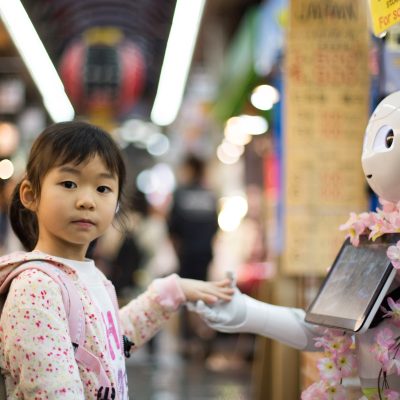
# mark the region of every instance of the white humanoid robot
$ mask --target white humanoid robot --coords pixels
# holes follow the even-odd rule
[[[221,332],[233,333],[244,332],[257,334],[273,339],[300,350],[307,351],[322,351],[315,347],[313,339],[321,336],[321,327],[305,322],[305,310],[278,306],[258,301],[244,294],[237,290],[231,302],[219,303],[211,307],[199,302],[191,308],[200,314],[210,327]],[[370,119],[365,134],[362,157],[362,165],[367,181],[376,194],[381,198],[391,202],[396,203],[400,201],[400,91],[388,96],[378,105]],[[378,376],[381,366],[370,352],[370,347],[374,342],[377,332],[388,324],[388,320],[383,320],[377,327],[369,329],[364,333],[355,335],[356,351],[358,362],[358,370],[362,388],[365,394],[378,386]],[[391,389],[400,392],[400,377],[396,375],[390,375],[387,380]],[[400,336],[400,329],[391,327],[396,336]],[[389,291],[399,286],[397,279]]]

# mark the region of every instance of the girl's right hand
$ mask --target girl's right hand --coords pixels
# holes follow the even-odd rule
[[[231,287],[231,279],[225,279],[218,281],[206,281],[182,278],[179,277],[179,282],[188,302],[196,302],[200,300],[207,304],[214,304],[219,300],[230,301],[234,293],[234,288]]]

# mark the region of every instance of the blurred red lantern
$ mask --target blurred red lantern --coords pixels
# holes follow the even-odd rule
[[[110,35],[104,34],[105,28],[99,38],[98,30],[94,38],[83,37],[81,41],[76,41],[67,48],[61,58],[60,67],[60,74],[65,86],[67,93],[78,112],[85,114],[92,114],[96,112],[103,112],[108,114],[117,115],[125,113],[136,104],[141,95],[145,79],[145,61],[142,52],[132,41],[128,40],[121,35],[113,35],[113,40],[109,40]]]

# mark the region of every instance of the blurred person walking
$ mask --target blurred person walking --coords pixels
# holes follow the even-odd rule
[[[203,280],[207,279],[209,266],[213,256],[213,240],[218,228],[216,195],[205,185],[205,162],[199,158],[190,154],[184,160],[178,171],[179,184],[174,193],[171,207],[167,220],[169,234],[178,259],[178,275],[184,278]],[[196,315],[183,310],[181,329],[183,338],[183,354],[188,355],[196,355],[206,351],[204,339],[209,339],[213,334]]]

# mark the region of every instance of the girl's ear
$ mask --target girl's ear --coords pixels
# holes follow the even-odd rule
[[[36,197],[31,184],[29,180],[25,179],[24,179],[21,184],[19,192],[21,202],[25,208],[29,209],[30,211],[35,212],[37,208],[37,204]]]

